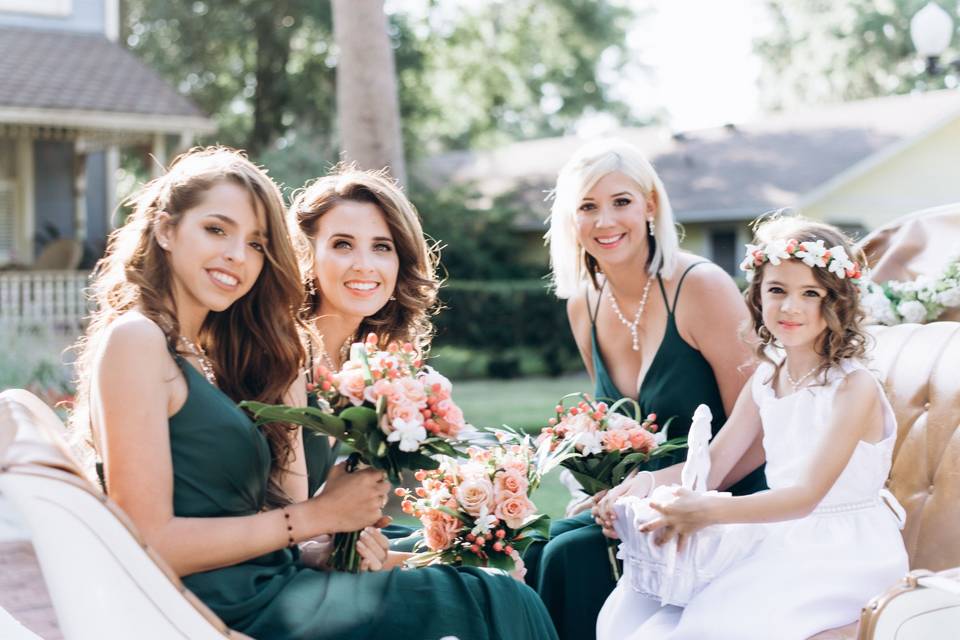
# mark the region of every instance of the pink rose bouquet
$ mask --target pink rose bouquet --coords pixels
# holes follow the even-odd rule
[[[673,418],[668,419],[662,430],[657,423],[657,415],[652,413],[642,418],[639,406],[633,399],[625,398],[609,406],[606,402],[595,402],[587,394],[575,393],[563,397],[556,407],[555,415],[541,432],[539,443],[548,443],[551,449],[572,447],[576,455],[564,457],[560,464],[568,468],[587,494],[592,495],[620,484],[630,472],[653,459],[686,446],[686,438],[666,439],[666,430]],[[578,401],[568,404],[571,399]]]
[[[503,444],[485,449],[470,447],[466,462],[444,457],[438,469],[417,471],[415,478],[422,484],[414,490],[396,489],[397,494],[403,498],[402,507],[405,513],[418,517],[423,525],[424,535],[419,547],[427,549],[407,562],[415,567],[438,563],[465,566],[496,567],[522,577],[523,567],[520,555],[536,536],[547,537],[549,529],[549,517],[539,513],[530,496],[540,483],[540,470],[534,459],[535,453],[526,441],[518,444]]]
[[[383,470],[394,484],[399,484],[402,470],[438,469],[440,464],[434,455],[457,456],[462,454],[456,438],[465,425],[463,413],[451,398],[452,386],[449,380],[423,363],[412,345],[391,343],[385,350],[379,350],[376,334],[370,334],[365,342],[352,345],[350,358],[337,373],[320,366],[315,368],[313,379],[307,390],[316,400],[317,407],[296,407],[243,401],[239,406],[251,412],[258,424],[277,422],[295,424],[336,438],[352,449],[346,469],[352,472],[360,463]],[[330,564],[332,568],[357,572],[361,561],[354,550],[358,533],[337,534]]]

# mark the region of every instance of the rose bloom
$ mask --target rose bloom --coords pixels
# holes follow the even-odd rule
[[[529,483],[525,475],[513,469],[496,472],[494,480],[495,486],[498,494],[509,494],[515,496],[526,495]],[[497,500],[499,503],[500,499],[498,496]]]
[[[422,517],[421,521],[424,525],[424,541],[428,548],[434,551],[441,551],[449,548],[456,538],[463,525],[459,521],[439,511],[431,511]]]
[[[340,394],[348,398],[351,403],[356,406],[363,404],[364,400],[366,385],[362,369],[358,368],[346,368],[337,375],[337,389]]]
[[[394,402],[400,399],[400,394],[394,383],[386,379],[380,379],[365,390],[365,398],[374,405],[379,397],[386,397],[388,402]]]
[[[430,367],[425,367],[419,378],[424,387],[430,389],[431,394],[439,399],[448,398],[452,390],[452,384],[447,378]],[[439,391],[434,390],[435,383],[439,385]]]
[[[656,437],[644,428],[637,428],[629,431],[629,438],[631,447],[635,450],[643,452],[651,452],[656,446]]]
[[[524,478],[526,478],[528,468],[528,464],[526,460],[509,453],[500,461],[499,466],[505,470],[510,471],[514,471]]]
[[[494,515],[504,521],[508,527],[515,529],[519,528],[527,518],[536,512],[536,506],[524,495],[522,496],[513,496],[499,503],[494,511]]]
[[[494,501],[494,487],[488,478],[478,475],[467,475],[456,489],[456,497],[460,505],[466,513],[475,517],[480,514],[481,508],[485,507],[488,512],[493,511]]]
[[[401,377],[394,382],[394,386],[399,394],[403,395],[408,401],[420,407],[426,406],[426,401],[427,397],[423,385],[420,381],[407,377]]]
[[[579,413],[576,415],[568,415],[564,417],[561,423],[567,430],[567,437],[586,432],[595,432],[598,425],[591,417],[584,413]]]
[[[607,451],[623,451],[631,448],[630,433],[624,430],[614,430],[612,431],[607,431],[603,433],[603,442]]]
[[[442,418],[448,425],[447,431],[451,434],[455,434],[461,428],[465,425],[464,417],[460,408],[451,401],[447,399],[437,403],[436,410],[438,417]]]
[[[616,413],[614,412],[607,415],[607,426],[608,430],[626,430],[636,428],[640,426],[638,422],[622,414]]]
[[[419,424],[423,423],[424,419],[419,409],[416,405],[405,400],[387,403],[387,414],[391,421],[402,420],[406,422],[411,422]]]

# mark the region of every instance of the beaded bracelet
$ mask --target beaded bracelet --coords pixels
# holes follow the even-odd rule
[[[286,508],[287,507],[281,507],[281,511],[284,515],[288,538],[288,547],[292,547],[296,545],[296,543],[293,534],[293,528],[290,519],[290,515]]]

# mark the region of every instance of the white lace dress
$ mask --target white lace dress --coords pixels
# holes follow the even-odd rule
[[[776,523],[751,525],[758,536],[745,536],[743,541],[754,547],[737,558],[690,599],[686,607],[661,606],[660,601],[638,593],[626,574],[605,604],[598,621],[598,640],[685,639],[729,639],[733,640],[806,639],[818,632],[854,622],[868,600],[901,579],[909,569],[901,532],[903,510],[884,486],[889,470],[897,430],[893,410],[883,396],[884,438],[875,444],[860,441],[842,474],[812,514],[804,518]],[[779,399],[769,384],[763,382],[771,377],[772,366],[761,365],[752,379],[752,395],[761,413],[767,482],[771,489],[794,486],[824,438],[828,438],[834,397],[839,382],[849,373],[864,366],[851,360],[828,372],[826,386],[808,387]],[[726,556],[737,557],[735,550],[726,549]]]

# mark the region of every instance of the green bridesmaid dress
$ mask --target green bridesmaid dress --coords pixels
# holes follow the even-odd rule
[[[458,569],[442,566],[416,570],[398,570],[357,574],[319,571],[301,566],[296,549],[283,549],[231,566],[185,576],[182,582],[232,628],[260,640],[437,640],[448,635],[464,640],[540,640],[557,638],[549,617],[537,595],[526,586],[505,575],[474,569]],[[263,510],[272,455],[265,437],[227,395],[208,383],[198,371],[177,356],[188,385],[188,397],[183,407],[169,420],[170,440],[174,479],[174,514],[179,517],[222,517],[251,515]]]
[[[587,511],[575,517],[553,522],[549,543],[533,543],[524,555],[528,584],[537,590],[549,610],[561,640],[593,640],[596,621],[603,604],[615,586],[609,562],[606,539]],[[668,430],[669,437],[685,436],[689,429],[693,413],[699,404],[706,404],[712,412],[714,434],[726,419],[719,389],[711,367],[702,354],[687,343],[679,334],[675,318],[676,304],[683,281],[690,269],[706,262],[698,262],[682,273],[671,309],[661,277],[657,277],[668,315],[664,337],[647,371],[638,399],[644,414],[655,412],[661,423],[676,415]],[[596,378],[595,397],[616,400],[626,396],[617,389],[608,373],[599,350],[596,331],[596,316],[603,290],[591,314],[592,360]],[[767,488],[761,466],[728,490],[739,496]],[[655,470],[683,461],[687,451],[683,449],[654,460],[640,468]]]

